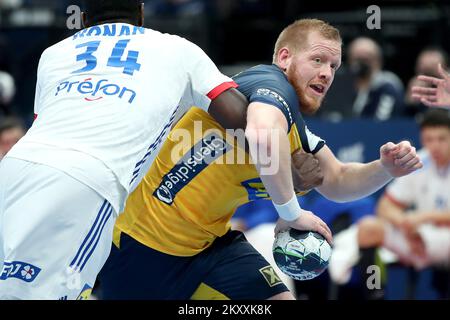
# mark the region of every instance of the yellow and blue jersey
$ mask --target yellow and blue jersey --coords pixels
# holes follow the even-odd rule
[[[137,188],[129,195],[124,212],[117,219],[114,235],[114,242],[119,246],[120,233],[123,232],[145,245],[164,253],[176,256],[193,256],[210,246],[215,239],[226,234],[230,227],[230,219],[239,206],[249,201],[268,198],[268,194],[248,154],[234,136],[230,136],[208,113],[198,108],[191,108],[176,125],[172,130],[154,162]],[[239,84],[239,89],[250,102],[258,101],[271,104],[280,109],[288,121],[291,153],[303,148],[306,152],[315,153],[323,147],[324,141],[308,131],[299,111],[299,102],[296,94],[283,72],[277,66],[260,65],[238,74],[234,79]]]

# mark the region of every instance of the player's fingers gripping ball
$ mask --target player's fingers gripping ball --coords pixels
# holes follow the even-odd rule
[[[275,236],[275,240],[273,246],[273,254],[275,262],[282,272],[294,279],[299,280],[309,280],[318,276],[324,272],[328,266],[330,255],[331,257],[332,248],[322,235],[316,232],[308,231],[302,231],[290,228],[290,229],[280,232]]]

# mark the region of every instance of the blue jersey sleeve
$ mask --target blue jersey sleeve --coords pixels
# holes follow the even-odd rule
[[[276,86],[268,84],[264,85],[266,86],[261,86],[254,91],[249,97],[249,102],[259,102],[271,105],[281,110],[287,120],[290,129],[294,121],[291,109],[289,102],[289,99],[286,98],[286,94],[282,94],[282,90],[276,89]]]
[[[281,110],[287,120],[289,133],[294,125],[299,134],[303,147],[306,152],[315,154],[325,145],[324,141],[310,132],[307,128],[300,112],[300,101],[294,88],[289,82],[287,77],[281,69],[275,65],[259,65],[244,71],[234,77],[235,82],[239,85],[238,90],[245,95],[249,102],[259,102],[269,104]]]
[[[250,103],[255,102],[259,102],[269,104],[279,109],[283,113],[287,120],[290,129],[295,120],[294,112],[298,112],[299,106],[299,101],[296,93],[286,76],[276,65],[260,65],[242,72],[233,78],[239,86],[239,90],[246,96]]]

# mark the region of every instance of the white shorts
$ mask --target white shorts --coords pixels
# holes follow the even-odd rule
[[[417,269],[421,269],[432,265],[437,266],[450,266],[450,227],[439,227],[429,224],[423,225],[418,228],[418,231],[425,245],[426,255],[422,257],[422,256],[413,255],[408,243],[405,237],[401,231],[388,224],[385,233],[385,247],[399,256],[401,260],[412,265]]]
[[[90,294],[97,275],[108,257],[112,241],[112,232],[116,215],[110,204],[92,189],[60,171],[47,166],[13,158],[5,158],[0,165],[0,299],[85,299]]]

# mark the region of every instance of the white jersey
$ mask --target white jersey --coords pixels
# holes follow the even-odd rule
[[[450,166],[445,170],[439,170],[435,165],[427,151],[423,149],[418,153],[424,165],[422,168],[411,174],[394,180],[387,188],[387,197],[405,207],[413,206],[416,211],[450,211]]]
[[[124,23],[109,23],[85,29],[45,50],[39,63],[35,103],[36,120],[26,135],[10,152],[7,156],[44,164],[61,170],[94,189],[108,200],[118,212],[122,211],[125,197],[137,185],[157,154],[173,123],[193,104],[206,110],[211,100],[226,89],[236,86],[232,80],[220,73],[214,64],[200,48],[183,38]],[[96,169],[86,173],[85,167]]]
[[[437,168],[431,157],[424,148],[418,154],[424,165],[422,168],[409,175],[396,179],[387,187],[386,196],[394,202],[406,208],[411,207],[419,214],[422,212],[442,212],[446,214],[450,211],[450,165],[446,169],[442,169]],[[417,268],[422,268],[432,264],[448,264],[450,255],[450,229],[446,227],[442,227],[427,223],[419,226],[418,231],[424,241],[426,248],[426,256],[422,257],[413,255],[408,242],[405,238],[402,232],[390,225],[385,229],[385,247],[391,250],[383,250],[380,252],[382,259],[386,262],[392,262],[396,260],[396,254],[392,255],[395,251],[404,261],[408,261]]]

